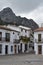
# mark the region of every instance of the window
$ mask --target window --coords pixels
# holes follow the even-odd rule
[[[38,34],[38,41],[41,41],[41,34]]]
[[[6,38],[5,36],[6,41],[10,41],[10,33],[6,33]]]
[[[11,52],[13,52],[13,46],[11,46]]]
[[[0,42],[2,39],[2,32],[0,32]]]
[[[0,45],[0,53],[2,53],[2,45]]]
[[[23,31],[23,29],[20,30]]]

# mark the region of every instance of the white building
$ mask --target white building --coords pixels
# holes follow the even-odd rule
[[[30,37],[31,32],[31,28],[26,27],[22,26],[16,27],[18,26],[13,26],[10,25],[6,26],[0,26],[0,55],[12,54],[21,53],[22,52],[23,53],[29,51]]]
[[[42,54],[43,56],[43,27],[41,27],[37,29],[34,31],[34,48],[35,54]]]
[[[15,44],[18,48],[17,47],[18,52],[17,50],[18,53],[24,52],[22,53],[29,51],[30,38],[30,35],[32,31],[31,32],[31,28],[26,27],[22,26],[16,27],[18,26],[13,25],[15,26],[11,26],[9,25],[6,27],[19,31],[20,32],[18,36],[15,32],[16,36],[15,37],[17,42],[17,37],[19,37],[20,41],[19,39],[20,43],[18,44],[15,43]],[[28,39],[28,42],[23,42],[21,39],[22,36],[24,40],[25,38]]]
[[[14,25],[9,25],[6,27],[16,31],[15,33],[14,31],[14,37],[13,35],[14,43],[14,51],[15,55],[17,53],[19,53],[20,47],[20,36],[19,38],[20,34],[20,30],[21,30],[18,26]]]
[[[20,52],[24,52],[22,53],[29,51],[30,38],[31,28],[26,27],[22,26],[19,26],[20,30],[21,28],[20,36],[21,40],[20,38]]]
[[[19,53],[20,47],[20,32],[21,32],[19,27],[14,25],[8,25],[7,28],[9,28],[15,31],[13,34],[13,38],[12,36],[14,43],[14,54]]]
[[[9,28],[6,26],[0,26],[0,55],[13,54],[18,53],[19,40],[19,36],[17,35],[19,35],[19,31],[17,30],[15,30],[9,27]]]

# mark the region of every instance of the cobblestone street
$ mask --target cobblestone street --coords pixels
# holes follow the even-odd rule
[[[18,54],[20,55],[16,55],[4,56],[0,56],[0,65],[43,65],[43,56],[41,55],[35,55],[23,54]]]

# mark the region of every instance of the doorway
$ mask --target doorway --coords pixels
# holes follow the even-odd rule
[[[8,45],[5,45],[5,54],[8,54]]]
[[[42,54],[42,45],[39,45],[38,48],[38,54]]]
[[[25,44],[25,53],[27,50],[27,44]]]
[[[14,45],[14,50],[16,55],[16,45]]]
[[[0,42],[2,39],[2,32],[0,32]]]
[[[21,47],[20,52],[22,52],[22,44],[21,42],[20,49]]]

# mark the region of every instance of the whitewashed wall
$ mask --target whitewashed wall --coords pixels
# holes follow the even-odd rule
[[[43,54],[43,43],[40,42],[40,43],[35,42],[35,39],[39,40],[38,39],[38,34],[41,34],[41,38],[43,41],[43,31],[40,32],[39,30],[38,32],[34,32],[34,48],[35,54],[38,54],[38,45],[42,45],[42,56]]]
[[[27,29],[25,33],[25,31],[23,28],[23,31],[20,32],[20,36],[25,36],[29,37],[30,35],[30,30],[28,31]]]
[[[2,46],[2,53],[0,53],[0,55],[5,55],[5,46],[8,45],[8,54],[14,54],[14,45],[13,44],[5,43],[0,43]],[[11,46],[13,46],[13,51],[11,53]]]
[[[38,34],[41,34],[41,39],[43,39],[43,31],[39,32],[34,32],[34,40],[37,39],[38,39]]]

